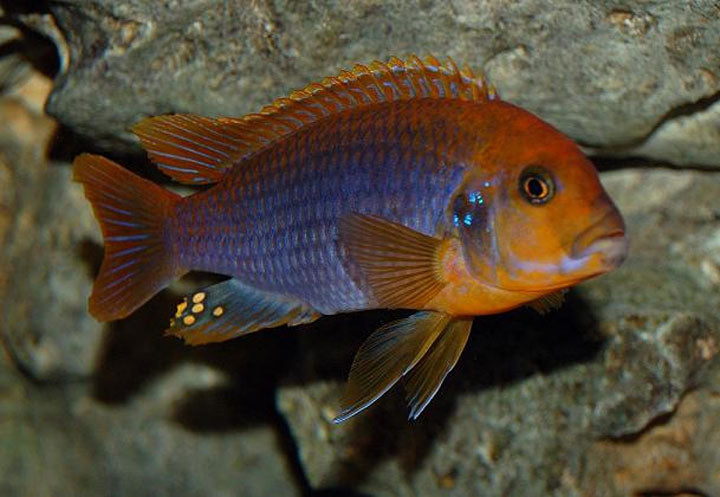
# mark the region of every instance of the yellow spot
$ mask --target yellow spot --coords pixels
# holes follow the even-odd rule
[[[224,312],[224,308],[222,306],[218,306],[214,308],[212,312],[215,317],[217,317],[221,316]]]
[[[191,315],[190,315],[183,317],[183,323],[188,326],[192,325],[195,321],[195,317]]]
[[[192,302],[195,304],[201,303],[206,297],[206,293],[204,292],[199,292],[195,294],[194,294],[192,298]]]
[[[175,317],[178,318],[180,317],[187,307],[187,300],[182,300],[184,301],[177,305],[177,308]]]
[[[204,310],[204,306],[202,303],[198,303],[192,306],[192,313],[196,313],[194,314],[200,313]]]

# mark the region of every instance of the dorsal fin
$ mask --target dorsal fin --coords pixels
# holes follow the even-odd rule
[[[343,70],[335,77],[329,77],[293,92],[286,98],[279,98],[259,112],[239,118],[211,118],[182,114],[153,117],[141,121],[132,128],[151,158],[163,172],[180,182],[192,184],[207,184],[219,181],[225,170],[311,123],[340,112],[377,103],[423,98],[450,99],[483,102],[497,98],[496,90],[481,75],[477,76],[466,66],[461,71],[450,57],[444,65],[431,56],[422,60],[414,55],[403,61],[393,56],[387,63],[376,61],[367,66],[358,64],[350,71]]]

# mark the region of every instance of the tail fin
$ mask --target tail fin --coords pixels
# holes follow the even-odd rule
[[[104,258],[89,301],[90,314],[102,321],[120,319],[130,314],[184,272],[176,266],[171,240],[166,228],[173,205],[182,198],[132,173],[120,165],[101,156],[82,154],[74,160],[74,180],[83,184],[86,198],[90,201],[101,228],[105,243]]]

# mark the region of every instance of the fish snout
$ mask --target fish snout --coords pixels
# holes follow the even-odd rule
[[[586,259],[597,255],[601,260],[601,264],[605,270],[615,269],[626,259],[629,249],[629,241],[626,235],[624,222],[618,210],[613,205],[604,216],[579,235],[573,242],[570,255],[574,259]]]

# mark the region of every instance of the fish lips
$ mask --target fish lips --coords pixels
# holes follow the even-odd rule
[[[570,253],[571,258],[577,261],[584,260],[599,259],[598,273],[609,271],[618,267],[623,263],[629,253],[629,240],[626,234],[624,222],[618,211],[614,208],[607,212],[604,216],[580,234],[573,242]]]

